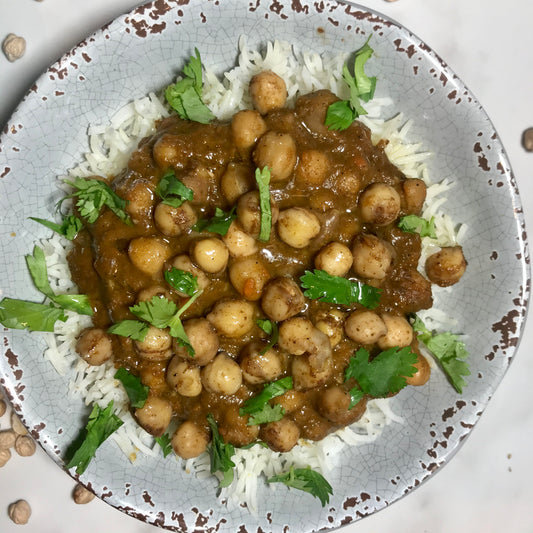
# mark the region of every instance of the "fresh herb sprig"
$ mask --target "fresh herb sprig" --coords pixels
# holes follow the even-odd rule
[[[274,483],[279,482],[296,489],[309,493],[320,500],[323,507],[328,503],[330,495],[333,495],[333,489],[327,480],[319,473],[309,468],[295,468],[291,466],[288,472],[273,476],[267,480],[267,483]]]
[[[194,230],[199,232],[203,231],[207,231],[218,234],[222,236],[226,235],[232,222],[237,218],[235,211],[236,207],[234,206],[229,212],[225,212],[221,209],[217,207],[215,210],[215,214],[212,218],[199,220],[193,227]]]
[[[303,293],[306,297],[330,303],[348,305],[354,303],[358,303],[367,308],[372,309],[376,308],[379,304],[381,289],[373,287],[358,281],[351,281],[343,277],[331,275],[325,271],[315,269],[313,272],[307,271],[300,279],[302,287],[307,290]]]
[[[285,413],[284,408],[278,404],[271,406],[268,402],[272,399],[281,395],[293,388],[293,380],[290,375],[276,381],[266,384],[261,392],[257,395],[245,401],[239,411],[240,416],[249,415],[248,425],[256,425],[264,423],[277,421],[282,419]]]
[[[123,424],[123,421],[113,413],[113,400],[103,410],[95,403],[89,417],[89,419],[84,431],[83,438],[78,446],[78,441],[76,441],[76,450],[67,452],[73,454],[67,465],[67,470],[76,466],[76,473],[80,475],[83,474],[100,445]]]
[[[132,408],[142,408],[144,405],[147,399],[149,391],[149,386],[143,385],[139,377],[134,375],[127,371],[124,367],[120,367],[113,377],[121,382],[128,396]]]
[[[418,338],[435,357],[447,376],[450,382],[457,392],[462,393],[463,389],[467,384],[464,377],[471,375],[468,363],[466,361],[469,355],[464,343],[460,341],[458,336],[448,332],[437,334],[433,334],[419,317],[416,315],[412,324],[414,331],[418,333]]]
[[[163,455],[165,458],[173,451],[171,443],[171,439],[169,435],[165,433],[159,437],[155,437],[155,441],[158,443],[161,448]]]
[[[233,469],[236,465],[231,458],[235,453],[235,449],[233,445],[224,441],[219,432],[217,423],[212,414],[210,412],[207,416],[207,420],[211,430],[212,438],[210,446],[210,470],[212,474],[220,472],[223,477],[219,485],[222,488],[229,486],[232,482],[234,478],[234,473]]]
[[[279,338],[279,328],[276,322],[266,319],[257,319],[256,322],[259,327],[266,333],[270,336],[269,342],[267,344],[258,354],[263,355],[269,350],[278,342]]]
[[[344,130],[348,128],[356,118],[367,113],[360,101],[367,102],[374,96],[376,84],[376,77],[368,77],[365,71],[365,64],[372,55],[374,51],[369,45],[370,36],[362,48],[356,52],[355,57],[353,70],[355,74],[351,74],[346,63],[343,68],[343,78],[350,90],[350,96],[348,100],[339,101],[332,104],[328,107],[325,123],[331,130]]]
[[[400,218],[398,226],[402,231],[410,233],[419,233],[421,237],[428,237],[433,239],[437,239],[435,224],[435,218],[431,216],[430,220],[425,219],[416,215],[407,215]]]
[[[156,194],[162,199],[162,203],[176,208],[181,206],[184,202],[193,200],[194,195],[193,191],[182,183],[175,175],[174,170],[168,170],[161,178],[156,188]]]
[[[199,51],[195,48],[195,56],[191,56],[189,62],[183,67],[183,79],[174,84],[168,86],[165,91],[165,97],[170,106],[176,111],[181,118],[197,122],[206,124],[215,118],[213,114],[203,101],[202,63]]]
[[[349,409],[354,406],[367,394],[377,398],[384,397],[391,393],[396,393],[407,385],[406,377],[412,377],[416,372],[417,355],[411,351],[410,347],[394,347],[381,352],[371,360],[368,350],[361,348],[350,359],[345,372],[345,382],[352,378],[356,380],[358,385],[350,390],[351,401]]]
[[[131,220],[125,209],[128,202],[117,195],[113,189],[102,180],[77,177],[74,181],[64,180],[64,182],[73,187],[75,191],[61,200],[58,206],[68,198],[75,198],[77,207],[79,214],[91,224],[96,222],[100,214],[101,209],[105,206],[109,208],[118,218],[128,225],[132,224]]]
[[[76,236],[83,226],[82,222],[79,218],[74,215],[69,215],[64,217],[61,224],[56,223],[45,219],[34,217],[28,217],[33,221],[37,222],[72,241]]]
[[[262,169],[256,169],[255,173],[255,177],[259,192],[260,210],[260,230],[258,239],[263,242],[268,242],[270,238],[272,223],[272,215],[270,201],[270,192],[269,187],[271,176],[270,170],[267,166]]]

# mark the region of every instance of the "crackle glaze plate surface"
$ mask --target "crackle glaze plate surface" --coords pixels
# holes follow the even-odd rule
[[[375,55],[371,66],[378,79],[377,95],[390,95],[394,101],[394,114],[400,110],[415,121],[409,137],[434,154],[428,165],[432,177],[454,179],[455,185],[446,207],[455,221],[469,226],[462,244],[470,266],[460,283],[437,300],[436,306],[457,319],[469,350],[471,374],[463,394],[458,395],[438,370],[425,387],[404,389],[394,400],[393,409],[405,419],[405,424],[390,424],[376,442],[341,451],[336,468],[327,476],[335,492],[325,509],[306,493],[293,490],[260,488],[258,514],[252,515],[243,507],[224,507],[216,497],[216,479],[198,480],[183,471],[178,462],[140,456],[133,466],[110,440],[102,446],[81,480],[106,502],[142,520],[177,531],[311,531],[338,527],[381,509],[413,490],[449,460],[475,425],[514,356],[525,319],[529,287],[528,251],[518,192],[505,152],[488,117],[468,89],[425,43],[391,20],[359,6],[334,3],[280,0],[187,2],[182,0],[158,0],[115,20],[65,55],[38,79],[2,132],[0,150],[0,295],[39,301],[39,294],[33,289],[24,259],[36,240],[49,236],[46,229],[28,221],[28,216],[51,218],[55,200],[55,176],[75,165],[87,148],[87,124],[103,122],[126,102],[169,84],[196,46],[200,49],[203,60],[221,72],[234,65],[238,38],[244,34],[252,47],[279,38],[316,52],[355,51],[371,33]],[[32,434],[60,467],[65,450],[84,424],[87,408],[67,395],[69,376],[60,377],[42,357],[44,344],[39,335],[4,329],[1,342],[0,381]]]

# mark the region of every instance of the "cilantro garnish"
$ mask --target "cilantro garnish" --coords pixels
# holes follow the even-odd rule
[[[351,399],[350,409],[360,401],[365,393],[377,398],[384,397],[391,393],[396,393],[408,384],[405,378],[413,376],[417,370],[413,365],[417,362],[417,355],[411,351],[410,347],[393,347],[380,353],[370,361],[370,353],[362,347],[350,359],[345,372],[345,380],[352,378],[356,380],[358,385],[350,390]]]
[[[149,391],[149,387],[142,384],[140,378],[132,374],[122,367],[120,367],[113,377],[121,382],[128,396],[130,403],[133,408],[142,408],[144,405],[148,396]]]
[[[182,183],[175,175],[174,170],[169,170],[163,175],[156,188],[156,192],[162,199],[162,203],[176,208],[181,206],[184,202],[193,200],[193,191]]]
[[[233,220],[237,218],[235,211],[236,207],[235,206],[227,213],[217,207],[215,210],[215,214],[212,218],[200,220],[192,227],[196,231],[207,231],[216,233],[222,236],[226,235]]]
[[[158,443],[162,450],[163,456],[166,458],[172,451],[171,439],[169,435],[166,433],[159,437],[155,437],[155,441]]]
[[[189,296],[193,296],[198,289],[197,275],[195,277],[192,273],[172,267],[170,271],[165,271],[164,276],[166,281],[175,289]]]
[[[252,397],[245,401],[239,411],[240,416],[250,415],[248,425],[255,425],[263,423],[277,421],[283,418],[285,411],[281,405],[272,406],[268,404],[270,400],[283,394],[293,388],[293,381],[291,376],[286,377],[265,385],[262,391],[256,396]]]
[[[419,317],[415,316],[413,327],[414,331],[418,332],[418,338],[436,358],[453,386],[457,392],[462,393],[463,388],[467,384],[463,377],[471,374],[468,364],[465,360],[469,355],[464,343],[459,340],[458,336],[448,332],[437,334],[432,334],[426,327],[423,322]]]
[[[78,232],[82,229],[83,225],[82,221],[74,215],[69,215],[63,219],[61,225],[44,219],[33,217],[29,217],[30,219],[35,221],[54,231],[59,234],[65,236],[69,240],[73,240],[76,236]]]
[[[376,77],[368,77],[365,72],[364,68],[366,63],[373,53],[373,49],[368,44],[370,37],[369,37],[362,48],[355,53],[354,72],[353,77],[345,63],[343,69],[343,78],[350,90],[350,99],[333,103],[328,108],[326,116],[325,125],[334,130],[343,130],[348,128],[356,118],[368,113],[361,105],[360,100],[368,102],[374,95],[376,84]]]
[[[272,223],[272,217],[270,201],[270,194],[269,187],[271,175],[268,167],[265,167],[261,170],[257,168],[255,172],[255,178],[258,186],[260,207],[260,231],[258,239],[263,242],[267,242],[270,238]]]
[[[323,507],[329,502],[329,496],[333,494],[332,488],[328,481],[319,473],[308,468],[295,468],[291,465],[289,471],[272,477],[267,479],[267,483],[280,482],[290,487],[307,492],[320,500]]]
[[[429,221],[416,215],[407,215],[400,218],[398,226],[402,231],[410,233],[419,233],[421,237],[429,237],[433,239],[437,238],[435,226],[435,219],[433,216]]]
[[[270,335],[270,339],[268,343],[264,349],[260,351],[260,355],[263,355],[269,350],[278,342],[279,336],[279,328],[276,322],[266,319],[257,319],[256,322],[259,327],[266,333]]]
[[[72,186],[76,191],[62,199],[59,203],[59,206],[66,198],[76,198],[76,207],[78,208],[80,215],[92,224],[98,219],[102,207],[106,206],[120,219],[127,224],[131,224],[131,220],[129,216],[125,211],[127,201],[118,196],[105,182],[97,179],[81,178],[75,178],[75,181],[64,180],[64,182]]]
[[[66,468],[69,469],[75,466],[77,474],[83,474],[99,446],[114,432],[123,424],[123,421],[112,412],[113,406],[113,400],[103,410],[95,403],[89,417],[84,433],[82,441],[75,451]]]
[[[219,432],[217,424],[212,414],[210,412],[207,416],[207,420],[211,430],[212,436],[212,440],[210,446],[210,469],[211,473],[221,472],[223,476],[219,486],[222,488],[228,486],[232,483],[234,476],[234,470],[235,464],[231,459],[235,452],[235,449],[233,445],[224,441]]]
[[[122,320],[112,325],[107,331],[108,333],[112,333],[120,336],[132,338],[134,340],[141,342],[145,339],[149,329],[149,324],[145,322],[134,320]]]
[[[201,123],[207,124],[215,117],[208,107],[202,102],[202,68],[201,59],[199,51],[195,48],[196,57],[191,56],[189,62],[184,66],[183,71],[184,78],[174,84],[168,86],[165,91],[165,97],[170,106],[176,111],[181,118]]]
[[[374,309],[378,306],[381,293],[381,289],[373,287],[358,281],[351,281],[343,277],[331,275],[325,271],[315,269],[313,272],[307,271],[300,279],[302,287],[307,290],[303,293],[306,297],[330,303],[348,305],[354,303],[358,303],[370,309]]]

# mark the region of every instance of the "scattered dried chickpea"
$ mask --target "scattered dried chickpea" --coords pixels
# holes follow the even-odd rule
[[[30,456],[34,454],[36,450],[36,445],[32,438],[28,435],[19,435],[16,439],[14,447],[19,456],[25,457]]]
[[[0,449],[5,449],[13,447],[16,441],[17,435],[12,429],[7,429],[9,430],[4,430],[0,431]]]
[[[6,449],[0,449],[0,468],[4,466],[9,461],[11,457],[11,453],[9,449],[5,448]]]
[[[7,405],[6,405],[5,401],[0,399],[0,417],[1,417],[5,414],[7,409]]]
[[[95,498],[95,495],[81,484],[77,484],[73,490],[72,495],[73,499],[76,504],[87,504]]]
[[[11,520],[16,524],[22,525],[27,523],[31,515],[31,508],[27,501],[23,500],[19,500],[9,505],[8,509],[8,513]]]
[[[20,58],[24,55],[26,47],[26,42],[24,38],[11,33],[7,35],[7,36],[3,42],[2,47],[4,53],[7,58],[10,62],[13,62]]]
[[[13,431],[19,435],[26,435],[28,432],[26,428],[22,423],[17,415],[13,410],[10,417],[11,427]]]
[[[533,152],[533,127],[532,127],[525,129],[522,135],[522,145],[525,150],[529,152]]]

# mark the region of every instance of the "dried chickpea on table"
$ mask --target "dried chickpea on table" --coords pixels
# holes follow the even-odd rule
[[[325,126],[327,109],[340,99],[326,89],[297,98],[294,108],[287,108],[285,81],[269,70],[253,77],[250,88],[254,109],[237,112],[230,122],[184,120],[174,115],[159,121],[155,135],[142,141],[123,172],[108,181],[115,193],[127,202],[122,219],[108,209],[78,233],[68,260],[73,279],[92,302],[94,327],[81,333],[76,350],[90,365],[100,365],[113,358],[115,365],[138,377],[149,390],[144,406],[133,409],[138,423],[156,438],[164,435],[173,418],[182,421],[171,437],[172,448],[181,458],[193,458],[205,451],[215,430],[230,444],[243,447],[260,439],[275,451],[289,452],[301,437],[316,441],[362,417],[371,394],[361,391],[354,401],[355,378],[345,376],[352,355],[362,347],[374,357],[382,351],[406,349],[413,357],[413,372],[405,377],[408,384],[421,386],[431,374],[406,315],[432,306],[431,283],[446,287],[458,282],[467,264],[460,246],[444,248],[426,261],[426,278],[417,271],[422,242],[419,234],[400,230],[397,220],[407,215],[420,215],[427,194],[423,180],[406,178],[385,156],[386,141],[373,146],[369,129],[357,121],[342,132]],[[357,298],[341,303],[311,295],[310,285],[324,279],[342,282],[344,295],[355,289],[372,295],[370,303]],[[144,311],[166,305],[178,312],[180,334],[170,334],[176,324],[140,322],[142,331],[124,332]],[[269,403],[270,416],[259,421],[244,407],[266,387],[290,379],[290,385]]]

